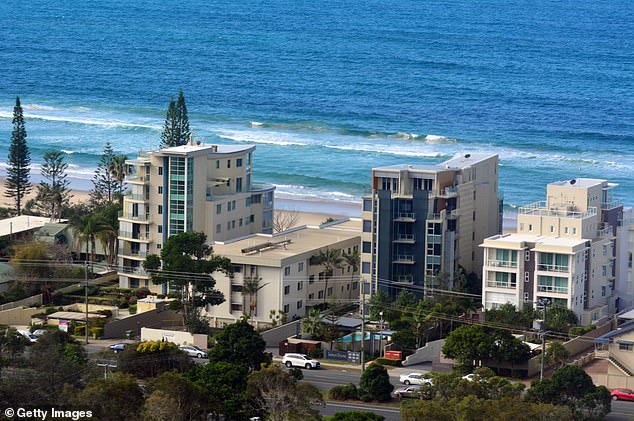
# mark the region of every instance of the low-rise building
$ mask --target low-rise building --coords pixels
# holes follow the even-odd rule
[[[272,326],[271,311],[278,315],[283,312],[289,320],[303,318],[313,306],[330,302],[349,303],[360,300],[358,269],[344,261],[329,277],[323,265],[318,263],[317,257],[321,251],[328,249],[340,250],[342,255],[351,255],[359,249],[361,221],[357,219],[348,219],[318,226],[302,226],[276,234],[256,234],[233,240],[213,243],[213,254],[229,258],[235,271],[232,277],[215,273],[216,288],[224,294],[225,300],[222,304],[208,307],[206,312],[212,326],[220,327],[238,320],[248,314],[257,327]]]

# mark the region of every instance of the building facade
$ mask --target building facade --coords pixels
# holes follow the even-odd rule
[[[323,266],[316,259],[320,252],[327,249],[338,249],[342,255],[358,253],[360,242],[360,219],[350,219],[317,226],[302,226],[275,234],[255,234],[238,239],[213,243],[214,254],[229,258],[233,265],[233,277],[218,273],[214,274],[217,289],[223,293],[225,301],[219,305],[207,307],[206,313],[212,326],[220,327],[238,320],[245,315],[250,315],[250,320],[258,327],[270,327],[273,323],[271,312],[277,315],[284,313],[288,320],[304,317],[313,306],[332,302],[349,304],[360,299],[358,268],[344,260],[329,278]],[[257,280],[257,287],[249,289],[248,283]]]
[[[618,307],[620,310],[625,309],[634,308],[634,270],[633,265],[634,243],[634,209],[631,207],[624,209],[624,214],[617,230],[617,255],[616,292],[618,296]]]
[[[478,245],[487,237],[501,232],[502,214],[502,201],[498,193],[498,156],[490,154],[464,154],[437,165],[427,166],[397,165],[372,169],[372,195],[363,198],[362,219],[362,279],[371,284],[374,291],[379,289],[395,296],[401,288],[408,288],[420,296],[426,288],[435,286],[435,276],[442,271],[449,274],[450,284],[460,264],[468,272],[474,271],[479,274],[484,256]]]
[[[140,153],[137,158],[126,161],[127,169],[126,182],[129,189],[123,200],[123,209],[119,218],[119,246],[118,261],[120,286],[127,288],[146,287],[157,293],[165,293],[165,286],[153,286],[149,279],[149,275],[142,269],[142,263],[149,254],[160,254],[161,248],[169,236],[188,231],[205,232],[209,241],[222,241],[260,232],[272,232],[272,216],[274,203],[274,187],[254,184],[252,180],[253,152],[255,145],[203,145],[191,143],[186,145],[167,148],[147,153]]]
[[[532,306],[545,298],[552,304],[572,309],[583,324],[602,320],[617,310],[615,289],[616,269],[616,229],[622,217],[622,205],[612,196],[615,185],[602,180],[580,178],[548,184],[546,201],[534,203],[518,209],[516,233],[487,238],[483,243],[485,261],[483,267],[483,305],[486,310],[510,302],[520,309],[527,304]]]

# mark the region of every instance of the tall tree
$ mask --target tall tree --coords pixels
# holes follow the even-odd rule
[[[123,194],[125,175],[126,177],[126,169],[125,162],[127,159],[127,155],[115,155],[111,160],[108,167],[108,171],[112,177],[117,183],[116,193],[121,195]]]
[[[115,157],[113,149],[109,141],[107,142],[100,158],[100,161],[93,177],[93,189],[91,192],[91,199],[93,203],[98,205],[104,203],[102,202],[112,203],[114,199],[114,195],[117,190],[118,184],[117,180],[114,178],[110,170],[112,161]]]
[[[240,365],[249,370],[255,370],[259,369],[262,363],[266,363],[268,359],[264,352],[266,345],[260,334],[243,318],[239,321],[226,327],[220,334],[216,336],[216,343],[209,353],[209,362],[226,362]]]
[[[161,251],[160,259],[155,255],[149,255],[144,263],[144,268],[153,272],[152,279],[155,284],[169,282],[176,292],[177,296],[176,306],[178,311],[182,311],[187,329],[192,333],[206,333],[209,328],[208,322],[201,314],[201,310],[209,305],[216,305],[225,301],[222,293],[215,289],[215,281],[212,275],[215,271],[231,274],[233,268],[229,259],[213,255],[211,247],[205,245],[206,235],[201,232],[184,232],[168,238]],[[161,259],[164,266],[161,271]]]
[[[188,143],[191,137],[191,133],[185,100],[183,94],[182,89],[180,89],[178,99],[176,102],[171,98],[166,115],[163,132],[161,136],[161,141],[160,146],[163,148],[184,145]]]
[[[44,180],[40,182],[36,199],[34,204],[41,209],[48,216],[53,220],[60,220],[63,207],[68,206],[71,195],[70,194],[69,183],[66,172],[68,165],[65,161],[65,154],[62,152],[55,151],[51,152],[46,152],[43,157],[44,161],[41,168],[41,174]]]
[[[100,235],[103,227],[103,222],[98,214],[89,213],[71,219],[70,223],[72,228],[76,235],[76,240],[80,248],[85,244],[86,246],[86,258],[93,262],[94,262],[96,255],[96,241]]]
[[[183,145],[188,143],[191,137],[191,133],[188,116],[187,109],[185,101],[183,94],[182,87],[179,91],[179,95],[177,100],[176,107],[177,114],[178,120],[178,144]]]
[[[257,314],[257,294],[260,289],[264,288],[267,284],[261,285],[262,277],[248,277],[244,279],[243,286],[243,294],[248,296],[249,304],[249,317]]]
[[[324,294],[323,298],[325,303],[328,297],[328,287],[329,279],[334,275],[334,271],[342,267],[344,260],[340,249],[333,249],[328,248],[324,249],[320,249],[318,254],[316,258],[316,262],[324,267],[324,277],[325,281]]]
[[[13,114],[13,128],[11,138],[11,143],[9,149],[5,196],[9,198],[15,198],[16,208],[17,215],[21,214],[24,197],[30,192],[31,186],[29,174],[31,161],[26,139],[27,135],[23,113],[19,97],[16,97],[16,101]]]

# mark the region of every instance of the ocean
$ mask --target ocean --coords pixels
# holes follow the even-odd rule
[[[131,156],[157,147],[168,102],[183,87],[194,132],[208,143],[255,143],[254,180],[276,184],[279,198],[353,202],[369,191],[372,167],[401,163],[434,164],[462,152],[494,152],[500,155],[500,185],[507,209],[544,198],[547,182],[578,177],[606,178],[620,184],[616,194],[631,205],[634,192],[634,6],[631,0],[600,2],[583,0],[379,1],[212,1],[192,0],[181,5],[142,0],[61,2],[7,0],[0,3],[0,173],[4,172],[10,137],[12,108],[16,94],[22,98],[35,174],[44,151],[67,151],[73,186],[86,189],[106,140],[119,152]]]

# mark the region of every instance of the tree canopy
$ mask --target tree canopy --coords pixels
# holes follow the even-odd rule
[[[27,136],[22,108],[19,97],[16,97],[12,120],[13,126],[7,161],[7,175],[5,183],[5,196],[15,200],[15,210],[19,216],[22,212],[22,207],[25,200],[25,196],[31,191],[30,174],[30,154],[26,140]]]
[[[224,328],[222,332],[215,337],[216,343],[209,353],[209,360],[216,362],[226,362],[238,365],[250,370],[256,370],[260,369],[262,363],[268,362],[268,359],[264,352],[266,345],[260,334],[248,323],[246,319],[242,319],[237,322],[229,325]]]
[[[182,89],[180,89],[177,101],[174,101],[173,97],[171,98],[166,115],[163,132],[162,131],[160,147],[163,148],[184,145],[189,142],[191,135],[191,131],[188,118],[187,109]]]

